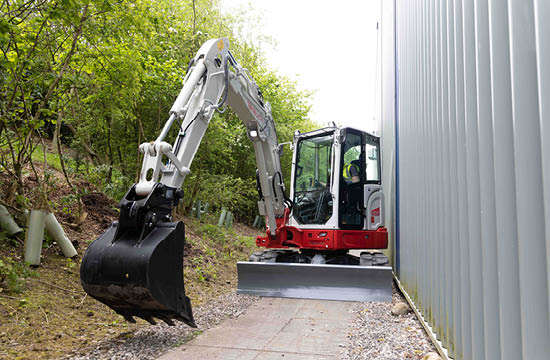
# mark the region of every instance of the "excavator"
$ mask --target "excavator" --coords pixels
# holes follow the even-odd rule
[[[305,133],[296,132],[290,146],[294,150],[292,162],[290,196],[286,192],[280,160],[285,144],[279,144],[271,108],[248,71],[239,64],[229,50],[229,42],[225,37],[205,42],[191,61],[181,90],[169,112],[169,116],[157,140],[139,145],[143,160],[140,176],[121,201],[119,218],[85,251],[80,268],[81,285],[88,294],[111,308],[131,323],[137,316],[155,325],[157,318],[172,326],[177,319],[195,328],[191,302],[185,293],[183,273],[184,223],[173,219],[172,210],[183,198],[182,185],[210,121],[216,111],[223,112],[228,104],[245,125],[248,138],[252,141],[257,163],[258,212],[266,218],[266,236],[257,236],[256,245],[266,250],[253,253],[248,261],[238,262],[238,293],[266,296],[356,301],[391,301],[392,272],[387,259],[379,250],[387,248],[388,234],[384,224],[384,196],[381,181],[380,141],[378,137],[356,129],[339,127],[333,124],[321,129]],[[179,128],[173,145],[164,140],[177,120]]]

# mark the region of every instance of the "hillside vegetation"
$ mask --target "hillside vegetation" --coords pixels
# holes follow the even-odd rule
[[[267,40],[261,36],[244,39],[238,35],[244,26],[246,12],[229,16],[221,14],[216,0],[149,0],[127,1],[51,0],[33,1],[4,1],[0,6],[0,120],[0,170],[5,173],[15,195],[13,199],[1,199],[15,206],[22,206],[26,196],[23,192],[23,170],[28,163],[37,180],[36,195],[30,197],[30,207],[47,207],[49,187],[46,179],[37,175],[33,163],[44,160],[38,155],[45,139],[52,139],[54,147],[65,145],[71,149],[74,160],[68,161],[63,151],[59,166],[78,197],[80,190],[69,181],[72,174],[80,174],[97,185],[114,199],[120,199],[135,180],[141,166],[138,148],[139,143],[155,139],[168,116],[168,111],[181,88],[188,64],[204,41],[217,37],[228,37],[235,56],[244,67],[248,68],[272,107],[280,142],[289,141],[295,129],[307,130],[313,127],[308,118],[308,94],[297,90],[294,83],[270,70],[257,44]],[[191,174],[184,185],[186,208],[197,198],[208,201],[214,209],[224,206],[231,208],[238,219],[248,221],[255,217],[255,162],[253,148],[240,121],[231,110],[215,115],[193,163]],[[290,169],[290,153],[283,155],[283,170]]]

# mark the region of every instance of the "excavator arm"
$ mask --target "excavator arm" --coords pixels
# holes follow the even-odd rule
[[[154,324],[157,317],[172,326],[174,318],[195,327],[190,301],[185,294],[183,279],[183,255],[185,231],[183,222],[172,222],[172,210],[183,197],[182,185],[187,175],[209,123],[215,111],[223,112],[226,104],[230,105],[245,125],[248,137],[253,143],[256,157],[259,198],[258,203],[260,214],[267,216],[269,236],[276,237],[277,218],[282,218],[290,200],[286,199],[280,162],[281,147],[278,142],[270,104],[264,101],[258,87],[247,70],[240,66],[229,51],[229,43],[226,38],[206,41],[192,60],[184,80],[184,85],[170,110],[169,117],[156,141],[141,144],[139,148],[144,155],[139,181],[131,187],[120,203],[120,216],[118,222],[113,222],[107,231],[88,247],[81,264],[81,283],[88,294],[107,305],[133,323],[135,315]],[[175,122],[180,124],[174,144],[168,144],[165,140]]]
[[[239,65],[229,50],[229,44],[227,38],[208,40],[192,60],[182,89],[170,111],[170,116],[158,138],[154,142],[141,144],[140,149],[145,155],[139,180],[136,186],[136,195],[143,196],[149,195],[157,183],[163,184],[168,187],[179,189],[182,185],[212,117],[215,111],[223,111],[226,104],[230,105],[246,127],[248,137],[254,143],[261,197],[258,203],[260,213],[267,216],[271,235],[275,236],[276,223],[274,218],[283,216],[285,205],[284,185],[281,172],[280,157],[280,149],[269,102],[264,101],[260,90],[247,70]],[[173,146],[164,141],[175,120],[181,120],[179,131]],[[167,163],[162,162],[163,154],[169,159]]]

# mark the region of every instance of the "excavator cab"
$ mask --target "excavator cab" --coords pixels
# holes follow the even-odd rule
[[[379,154],[380,144],[378,137],[363,131],[348,127],[331,126],[306,133],[295,132],[294,153],[290,197],[293,201],[282,218],[278,218],[276,236],[272,236],[269,231],[263,236],[257,238],[256,244],[267,249],[253,253],[248,262],[238,262],[239,281],[238,292],[263,296],[361,301],[390,301],[392,294],[392,271],[386,256],[379,251],[388,247],[388,232],[384,225],[384,198],[382,186]]]

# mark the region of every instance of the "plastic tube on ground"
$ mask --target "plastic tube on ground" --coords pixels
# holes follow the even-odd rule
[[[10,236],[14,235],[22,231],[23,231],[15,222],[11,216],[6,208],[2,205],[0,205],[0,227],[4,229],[8,234]]]
[[[224,225],[225,220],[227,212],[228,211],[224,208],[222,208],[222,209],[218,223],[218,227],[219,225],[220,227]]]
[[[44,235],[44,228],[45,224],[46,212],[42,210],[32,210],[29,217],[28,224],[28,229],[26,233],[25,240],[25,261],[31,265],[40,265],[40,257],[42,248],[42,244]]]
[[[226,215],[224,227],[225,226],[226,230],[227,229],[232,225],[233,217],[233,216],[232,212],[228,211]]]
[[[49,213],[45,219],[45,227],[48,232],[57,243],[61,249],[65,257],[71,258],[77,255],[77,252],[71,242],[66,235],[62,227],[57,220],[53,213]]]

